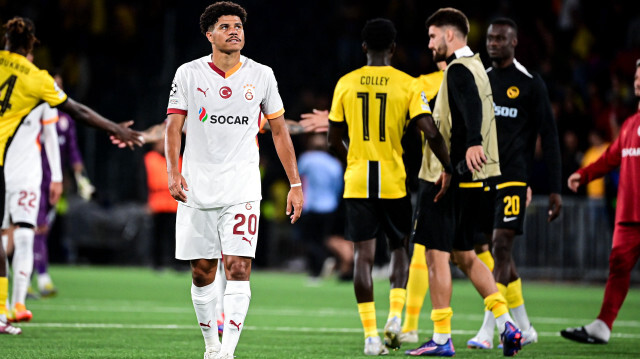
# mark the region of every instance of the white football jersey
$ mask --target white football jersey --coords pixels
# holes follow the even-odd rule
[[[33,109],[25,118],[14,135],[6,155],[4,171],[5,171],[6,191],[17,190],[28,187],[40,187],[42,179],[42,166],[40,136],[44,125],[51,124],[55,124],[58,120],[58,113],[56,109],[52,108],[47,103],[42,103]]]
[[[167,114],[177,113],[186,115],[186,136],[182,167],[182,173],[188,186],[186,206],[197,208],[214,208],[252,201],[261,200],[261,187],[257,138],[262,112],[267,120],[275,118],[284,113],[283,104],[279,94],[275,78],[272,69],[241,55],[239,64],[226,73],[214,66],[209,55],[179,66],[171,87]]]

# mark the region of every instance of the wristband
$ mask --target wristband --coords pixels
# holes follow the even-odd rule
[[[448,174],[452,174],[453,172],[453,168],[451,164],[443,166],[443,168],[444,172]]]
[[[302,185],[302,184],[300,181],[299,183],[291,184],[290,187],[292,188],[297,187],[301,187]]]

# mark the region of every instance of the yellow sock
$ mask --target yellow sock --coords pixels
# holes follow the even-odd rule
[[[489,269],[492,272],[494,268],[494,260],[490,251],[485,251],[483,252],[477,255],[477,256]]]
[[[515,308],[520,306],[524,304],[524,300],[522,292],[522,285],[521,280],[520,278],[508,284],[505,298],[506,298],[509,308]]]
[[[6,315],[7,310],[6,309],[6,303],[8,295],[8,278],[6,277],[0,277],[0,315]]]
[[[497,284],[500,291],[492,294],[488,296],[484,299],[484,302],[486,309],[492,311],[492,312],[496,318],[508,312],[508,310],[504,296],[501,292],[502,292],[501,286],[506,290],[505,286],[498,283]]]
[[[365,338],[373,336],[376,337],[378,336],[376,317],[375,306],[374,302],[368,302],[364,303],[358,303],[358,309],[360,317],[364,330]]]
[[[440,309],[433,309],[431,313],[431,319],[434,323],[434,333],[447,334],[451,334],[451,319],[453,312],[451,307]]]
[[[402,310],[403,310],[406,298],[406,288],[392,288],[390,291],[389,298],[390,302],[389,319],[395,316],[401,319],[402,315]]]
[[[407,287],[407,296],[406,303],[405,320],[403,325],[402,332],[406,332],[418,330],[418,325],[420,313],[427,292],[429,287],[429,281],[428,272],[425,254],[425,246],[418,244],[414,244],[414,249],[410,265]]]

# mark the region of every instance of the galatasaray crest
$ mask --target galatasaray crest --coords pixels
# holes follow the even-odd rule
[[[249,84],[243,86],[244,99],[248,102],[252,101],[254,99],[255,95],[255,88],[253,85]]]

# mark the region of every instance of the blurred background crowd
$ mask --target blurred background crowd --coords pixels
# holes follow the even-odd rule
[[[632,86],[636,58],[640,59],[640,5],[635,0],[612,0],[604,2],[577,0],[510,1],[506,0],[464,1],[381,0],[271,1],[248,0],[237,1],[248,10],[243,54],[273,68],[285,106],[286,118],[296,120],[313,109],[329,109],[334,85],[342,75],[365,64],[359,32],[367,19],[384,16],[395,23],[398,33],[394,66],[414,76],[437,70],[428,49],[424,20],[439,7],[453,6],[465,12],[470,21],[469,46],[480,53],[486,65],[485,34],[490,19],[507,15],[519,25],[519,43],[515,56],[527,69],[540,73],[546,82],[559,132],[562,155],[564,195],[573,196],[566,188],[566,178],[586,161],[594,160],[615,137],[623,120],[638,109]],[[210,53],[210,45],[199,31],[199,16],[210,1],[141,0],[62,0],[18,1],[0,0],[0,19],[3,23],[15,15],[32,18],[40,43],[35,49],[35,62],[39,67],[61,74],[68,94],[115,121],[135,120],[135,129],[145,129],[164,120],[171,81],[178,65]],[[103,133],[78,125],[78,141],[88,175],[96,189],[91,202],[83,201],[69,191],[50,240],[52,259],[57,262],[151,264],[152,222],[147,206],[148,192],[144,155],[152,146],[132,152],[114,147]],[[522,249],[522,259],[553,250],[569,268],[561,278],[576,278],[572,268],[585,274],[581,266],[602,269],[592,277],[605,277],[615,197],[617,182],[614,174],[579,194],[576,202],[567,197],[562,221],[549,227],[536,216],[536,203],[540,212],[546,208],[543,199],[534,200],[525,236],[538,244]],[[283,212],[288,185],[272,144],[269,133],[259,135],[263,175],[263,198],[257,266],[304,268],[304,246],[294,240]],[[531,185],[535,195],[548,193],[546,172],[541,155]],[[553,277],[542,259],[523,266],[542,277]],[[293,141],[299,156],[304,152],[308,136],[296,136]]]

